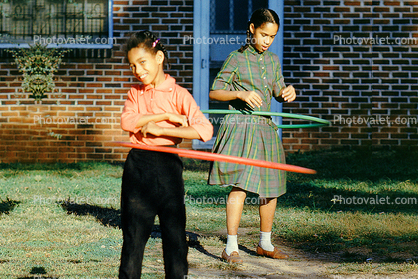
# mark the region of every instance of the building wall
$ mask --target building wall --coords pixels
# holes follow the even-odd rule
[[[418,140],[417,120],[418,112],[418,24],[418,1],[314,1],[301,1],[285,0],[284,51],[284,74],[287,83],[293,84],[299,93],[297,101],[283,106],[285,112],[314,115],[333,121],[332,126],[318,129],[284,130],[283,137],[285,149],[289,151],[342,147],[385,148],[417,148]]]
[[[388,147],[402,147],[416,148],[418,143],[418,125],[413,123],[418,115],[417,42],[401,43],[391,42],[396,38],[418,38],[418,3],[411,1],[303,1],[285,0],[284,61],[283,69],[286,83],[294,85],[298,93],[297,101],[284,105],[284,112],[307,114],[335,121],[330,127],[283,130],[283,143],[288,152],[347,147],[353,148]],[[172,67],[167,72],[192,93],[193,45],[183,45],[183,36],[193,35],[193,0],[125,0],[114,0],[114,37],[118,40],[112,50],[74,50],[67,55],[57,74],[56,87],[60,89],[62,96],[49,95],[49,99],[38,105],[20,93],[20,75],[10,56],[2,50],[0,65],[0,162],[73,162],[90,160],[123,161],[128,149],[112,146],[113,141],[128,141],[128,134],[120,130],[119,119],[128,88],[136,82],[123,58],[124,54],[121,46],[128,33],[149,28],[159,36],[167,47]],[[349,38],[389,37],[389,41],[378,44],[349,44]],[[394,120],[399,117],[410,124],[388,125],[379,118]],[[191,148],[190,142],[185,142],[182,147]],[[333,41],[340,36],[346,40]],[[286,119],[286,123],[298,123]]]
[[[116,43],[112,50],[74,50],[67,54],[56,76],[59,80],[55,85],[63,93],[61,97],[49,94],[49,98],[40,104],[36,104],[33,99],[28,99],[27,94],[23,96],[19,91],[21,84],[20,75],[10,56],[5,51],[1,51],[0,72],[0,162],[72,162],[92,160],[116,162],[126,159],[128,149],[111,145],[115,141],[129,141],[128,134],[120,129],[120,115],[129,89],[136,81],[124,60],[125,55],[122,48],[125,37],[132,32],[149,29],[156,33],[167,47],[172,67],[166,72],[175,77],[178,83],[191,91],[192,86],[192,45],[181,45],[183,36],[193,35],[193,1],[182,0],[178,1],[114,1],[113,11],[114,15],[113,26]],[[186,142],[182,146],[189,149],[192,143]]]

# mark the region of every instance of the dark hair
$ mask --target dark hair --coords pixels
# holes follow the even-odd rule
[[[261,26],[266,23],[272,23],[277,24],[280,28],[280,24],[279,17],[276,12],[270,9],[262,8],[253,12],[253,13],[248,24],[246,32],[247,36],[246,40],[246,44],[241,47],[241,48],[237,51],[242,52],[246,49],[247,49],[250,44],[251,40],[251,36],[250,25],[253,24],[255,29],[259,28]]]
[[[163,51],[165,58],[164,60],[167,64],[170,69],[170,64],[168,60],[168,54],[166,49],[159,39],[150,31],[144,30],[145,31],[140,31],[133,34],[130,37],[126,42],[124,47],[125,53],[125,58],[128,62],[128,52],[132,49],[138,47],[144,48],[151,53],[156,54],[158,50]]]

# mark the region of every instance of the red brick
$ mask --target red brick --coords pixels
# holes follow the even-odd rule
[[[374,115],[413,116],[418,114],[416,107],[418,86],[416,82],[416,45],[395,45],[391,47],[384,45],[349,45],[335,44],[331,36],[326,37],[327,33],[336,35],[366,37],[378,27],[392,38],[401,36],[407,37],[417,29],[413,21],[418,11],[416,1],[405,1],[401,7],[401,1],[343,1],[339,7],[337,1],[298,1],[297,6],[291,1],[285,1],[285,39],[283,71],[286,83],[295,85],[298,95],[296,102],[284,104],[284,112],[312,115],[333,121],[336,114],[346,117],[360,116],[369,117]],[[55,83],[64,94],[60,99],[61,105],[53,105],[58,98],[50,98],[39,105],[27,98],[28,94],[15,97],[14,93],[21,87],[20,73],[14,64],[0,62],[0,92],[0,121],[1,129],[0,153],[4,151],[18,139],[21,149],[8,153],[15,159],[0,159],[0,161],[74,162],[84,160],[124,161],[128,150],[109,146],[112,141],[129,141],[128,134],[120,129],[120,115],[130,87],[137,83],[124,59],[123,42],[118,37],[118,42],[105,58],[93,57],[93,52],[89,50],[79,52],[82,56],[65,59],[66,63],[61,65],[57,76],[60,80]],[[177,79],[178,84],[193,92],[193,45],[181,45],[182,36],[193,35],[193,1],[139,1],[115,0],[114,5],[114,36],[121,37],[122,32],[147,28],[152,24],[157,36],[164,37],[173,67],[167,72]],[[352,126],[335,123],[331,126],[311,129],[283,130],[285,150],[289,152],[338,148],[342,145],[354,148],[379,144],[396,147],[401,144],[411,149],[416,143],[418,127],[401,125],[379,126]],[[81,125],[64,124],[52,125],[34,123],[34,115],[57,117],[90,117],[91,121],[101,118],[109,118],[112,122]],[[50,130],[64,135],[61,141],[47,135]],[[50,148],[62,148],[62,154],[51,153]],[[47,149],[42,157],[36,155],[41,147]],[[185,141],[181,148],[191,148],[191,141]],[[299,121],[287,119],[283,123],[298,123]],[[29,135],[33,140],[23,140]],[[22,105],[17,105],[18,99]]]

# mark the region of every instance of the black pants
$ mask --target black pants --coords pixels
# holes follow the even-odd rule
[[[186,221],[184,199],[184,185],[182,175],[183,167],[182,162],[177,155],[136,149],[132,149],[129,153],[125,164],[122,182],[121,204],[122,218],[123,243],[119,279],[141,279],[141,273],[144,250],[151,233],[154,222],[155,216],[159,216],[162,238],[164,263],[166,278],[173,279],[183,279],[188,271],[187,254],[188,250],[185,231]]]

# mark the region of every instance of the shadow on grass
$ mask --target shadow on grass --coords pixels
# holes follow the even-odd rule
[[[201,253],[207,256],[211,257],[215,259],[219,259],[220,260],[221,258],[207,251],[201,244],[199,240],[199,238],[202,236],[200,235],[192,232],[186,231],[186,235],[187,241],[188,246],[195,249]],[[151,234],[151,238],[161,238],[161,230],[159,225],[154,225]]]
[[[7,197],[7,200],[3,201],[0,202],[0,214],[9,214],[17,205],[21,203],[20,201],[10,200]]]
[[[115,227],[121,229],[121,218],[120,211],[112,208],[106,208],[94,205],[84,204],[79,204],[72,202],[61,203],[62,208],[67,211],[67,214],[72,214],[76,215],[81,216],[89,215],[94,217],[101,223],[106,226],[110,226]],[[198,239],[199,235],[195,233],[186,231],[186,234],[188,246],[193,248],[206,255],[216,259],[220,259],[220,257],[214,255],[208,252],[200,243]],[[161,238],[161,230],[159,225],[154,225],[150,237],[153,238]]]
[[[317,175],[287,173],[287,193],[279,199],[279,206],[284,206],[304,208],[308,207],[315,210],[334,211],[345,210],[354,211],[359,210],[369,212],[402,212],[415,214],[416,210],[411,205],[399,204],[394,204],[396,198],[410,198],[410,203],[418,199],[418,194],[400,190],[394,187],[390,190],[376,189],[371,192],[369,186],[366,192],[357,187],[349,190],[337,186],[341,183],[356,184],[364,182],[370,184],[380,184],[400,182],[418,183],[418,152],[395,150],[368,151],[342,150],[344,151],[320,151],[288,154],[286,163],[317,170]],[[207,206],[225,205],[225,200],[231,188],[222,188],[218,186],[209,186],[204,182],[199,181],[195,182],[186,180],[187,191],[186,196],[186,202],[193,204],[202,203],[205,196]],[[356,204],[352,200],[346,200],[346,206],[337,201],[333,202],[334,196],[349,198],[355,197],[364,200],[368,200],[387,197],[390,204],[377,203],[373,205]],[[209,166],[209,162],[199,162],[188,159],[185,163],[185,169],[203,171]],[[319,180],[323,180],[327,183],[334,183],[336,187],[323,187],[320,182],[312,183]],[[247,195],[251,199],[258,196],[250,193]],[[347,206],[350,201],[351,205]]]
[[[361,151],[346,150],[342,151],[325,151],[309,152],[301,154],[288,154],[287,163],[314,169],[319,173],[315,175],[287,173],[287,193],[278,199],[278,207],[305,208],[327,212],[343,211],[377,213],[384,212],[417,214],[416,208],[418,204],[418,193],[413,189],[418,182],[418,152],[381,150],[382,151]],[[230,187],[209,186],[204,182],[185,179],[187,192],[185,200],[187,204],[203,206],[225,206]],[[196,166],[196,162],[192,160],[187,160],[184,167],[193,170],[203,170],[199,168],[208,162]],[[248,193],[246,198],[253,203],[259,195]],[[401,189],[402,184],[410,184]]]
[[[17,279],[31,279],[52,278],[56,278],[58,279],[58,277],[53,277],[45,275],[47,274],[47,273],[44,267],[36,266],[38,267],[33,267],[29,273],[33,275],[29,277],[20,277]]]
[[[78,171],[93,169],[97,169],[101,167],[105,167],[109,165],[115,166],[119,166],[123,168],[123,163],[114,162],[116,163],[98,162],[93,161],[89,162],[67,163],[58,163],[60,162],[54,163],[0,163],[0,170],[19,170],[17,171],[26,170],[80,170]]]
[[[0,163],[0,177],[8,178],[12,178],[23,174],[29,171],[47,171],[61,176],[68,177],[73,177],[75,173],[87,171],[106,172],[110,176],[116,177],[118,178],[122,176],[122,171],[117,171],[115,167],[109,174],[109,166],[121,166],[121,164],[101,162],[81,162],[77,163],[56,163],[52,164],[42,163],[36,163],[32,164],[28,163]]]
[[[62,208],[67,211],[67,214],[73,214],[78,216],[82,216],[89,215],[94,217],[102,224],[106,226],[110,226],[115,227],[121,229],[121,218],[120,211],[112,208],[106,208],[94,205],[84,204],[79,204],[72,202],[61,203]],[[189,246],[192,247],[206,255],[216,258],[218,258],[205,250],[198,240],[198,235],[192,232],[186,232],[187,237]],[[161,238],[161,230],[159,225],[154,225],[150,237],[153,238]]]
[[[377,182],[383,179],[398,180],[418,180],[418,151],[398,150],[381,150],[377,151],[369,150],[340,150],[336,151],[317,151],[302,153],[292,153],[287,155],[286,163],[314,169],[317,171],[317,175],[302,175],[305,177],[313,179],[346,179]]]
[[[316,151],[301,153],[288,153],[286,157],[286,163],[313,169],[319,172],[315,175],[301,175],[305,177],[324,179],[345,179],[377,181],[384,179],[398,180],[403,179],[418,180],[418,151],[398,150],[347,150],[344,149],[340,150],[332,150]],[[182,158],[185,170],[209,172],[211,162],[186,158]]]
[[[418,194],[414,193],[396,190],[377,190],[374,192],[358,190],[352,190],[332,188],[326,188],[310,183],[287,182],[287,194],[282,198],[278,198],[278,207],[305,208],[327,212],[347,211],[352,212],[360,211],[370,213],[396,213],[417,214],[416,208],[418,204]]]
[[[99,164],[97,163],[56,163],[52,164],[30,163],[26,163],[28,164],[20,163],[0,163],[0,169],[19,170],[82,170],[90,168],[93,168]]]
[[[87,204],[79,204],[69,201],[64,202],[60,204],[63,209],[67,211],[67,214],[72,214],[82,216],[89,215],[95,217],[99,222],[105,226],[109,226],[121,229],[121,223],[120,210],[93,205]]]
[[[418,181],[418,152],[380,150],[380,151],[315,152],[304,154],[292,154],[288,156],[287,163],[315,169],[319,173],[312,176],[288,173],[287,194],[278,199],[278,208],[298,208],[310,210],[314,212],[328,212],[341,213],[343,217],[346,212],[378,215],[387,213],[413,216],[417,214],[418,194],[414,188]],[[352,238],[342,235],[338,230],[318,228],[318,236],[307,239],[297,239],[293,246],[303,250],[315,253],[327,253],[332,261],[348,263],[406,263],[418,261],[418,235],[413,229],[402,235],[392,234],[389,229],[385,231],[374,230],[365,223],[354,224],[353,231],[359,229],[358,233],[353,233]],[[316,234],[314,229],[312,235]]]
[[[323,186],[330,181],[322,182],[314,182],[308,179],[302,179],[300,180],[289,180],[287,183],[287,190],[286,194],[278,198],[278,207],[299,208],[308,208],[312,210],[327,212],[347,211],[352,212],[359,211],[371,213],[378,213],[383,212],[417,214],[418,198],[418,193],[409,192],[395,189],[376,189],[370,190],[374,185],[369,185],[366,190],[356,189],[348,190],[347,188],[337,187],[339,183],[354,184],[356,185],[362,181],[343,180],[335,181],[336,187]],[[225,207],[230,190],[230,187],[211,186],[195,184],[186,181],[187,191],[185,199],[186,204],[191,206],[208,207]],[[257,194],[251,193],[247,193],[246,206],[258,206],[259,202],[259,198]]]
[[[414,184],[418,182],[418,152],[400,150],[396,151],[385,150],[375,151],[355,151],[348,150],[344,151],[322,151],[299,154],[288,154],[287,163],[310,168],[317,170],[317,175],[307,175],[292,173],[288,173],[287,191],[286,195],[278,200],[280,206],[296,207],[303,208],[307,207],[314,210],[331,211],[359,211],[371,213],[387,212],[416,214],[416,205],[418,205],[418,193],[412,189]],[[411,191],[400,190],[401,186],[395,184],[410,184]],[[367,186],[362,188],[362,183]],[[394,184],[388,188],[388,184]],[[324,188],[324,184],[329,185]]]
[[[183,162],[184,168],[185,170],[196,171],[208,172],[210,167],[211,162],[209,161],[201,160],[186,158],[181,158]]]

